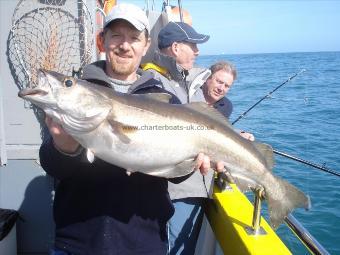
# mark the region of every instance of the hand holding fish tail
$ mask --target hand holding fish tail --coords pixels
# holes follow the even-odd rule
[[[199,153],[196,159],[195,165],[195,169],[199,170],[200,171],[202,175],[206,175],[210,168],[210,158],[204,154],[203,153]]]
[[[221,161],[220,161],[216,163],[216,170],[218,173],[222,173],[226,171],[227,171],[223,162]]]
[[[64,131],[64,129],[50,117],[46,116],[45,121],[46,124],[53,139],[54,145],[56,149],[63,153],[70,154],[72,154],[76,152],[80,145],[80,144]]]
[[[206,175],[211,168],[212,168],[209,156],[206,155],[202,153],[199,153],[196,159],[196,169],[199,169],[202,175]],[[220,162],[217,162],[214,169],[218,172],[223,172],[224,168],[224,164],[221,160]]]

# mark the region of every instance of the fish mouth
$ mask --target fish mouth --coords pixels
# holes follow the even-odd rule
[[[28,96],[44,96],[48,94],[48,92],[44,90],[36,88],[27,88],[25,89],[24,89],[20,91],[19,91],[18,95],[20,98],[24,98]]]
[[[38,83],[36,86],[32,86],[25,88],[17,93],[20,98],[26,99],[31,98],[31,99],[36,98],[40,98],[44,97],[54,90],[54,88],[58,82],[62,83],[64,80],[65,76],[57,72],[43,69],[39,69],[38,72]]]

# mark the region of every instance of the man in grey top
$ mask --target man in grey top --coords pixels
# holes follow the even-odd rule
[[[199,54],[197,44],[206,42],[209,38],[209,36],[197,33],[192,27],[185,23],[181,22],[170,22],[161,30],[158,36],[158,45],[159,51],[155,52],[152,63],[143,64],[144,70],[149,70],[155,74],[155,78],[161,81],[164,89],[173,96],[172,103],[205,102],[218,110],[228,119],[232,110],[232,103],[224,96],[236,78],[236,71],[232,65],[218,65],[218,70],[214,70],[198,68],[193,66],[196,58]],[[199,173],[195,173],[189,178],[179,184],[169,183],[169,192],[175,208],[175,213],[169,222],[169,254],[194,254],[197,240],[200,229],[203,216],[203,210],[202,206],[209,195],[212,182],[212,171],[207,176],[203,176]]]
[[[205,74],[205,69],[193,68],[194,62],[199,53],[197,44],[206,42],[209,38],[209,36],[197,33],[192,27],[185,23],[181,22],[170,22],[159,32],[158,39],[158,47],[160,51],[155,52],[153,62],[144,64],[143,69],[148,70],[154,73],[156,79],[162,82],[164,89],[173,96],[172,103],[188,103],[191,101],[198,101],[205,102],[203,94],[198,91],[191,99],[189,96],[189,86],[194,79],[199,75],[204,75],[209,76],[209,72]],[[197,172],[180,184],[168,183],[170,196],[173,202],[175,209],[175,213],[169,222],[169,248],[170,254],[194,254],[196,243],[201,224],[203,214],[202,205],[203,201],[208,195],[208,191],[210,188],[210,183],[205,183],[205,178],[211,182],[213,173],[211,170],[206,177]]]

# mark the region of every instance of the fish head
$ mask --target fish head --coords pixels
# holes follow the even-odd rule
[[[18,96],[30,102],[40,108],[55,121],[63,126],[63,128],[71,134],[78,132],[89,132],[99,125],[106,117],[111,109],[111,105],[109,97],[101,87],[92,83],[52,71],[42,70],[38,70],[38,81],[36,86],[23,89],[18,94]]]

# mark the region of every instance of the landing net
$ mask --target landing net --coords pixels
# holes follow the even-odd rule
[[[8,60],[12,74],[17,85],[21,89],[36,84],[37,80],[37,70],[41,68],[56,71],[68,75],[72,75],[73,70],[78,70],[85,65],[91,62],[94,42],[93,24],[90,13],[85,3],[81,0],[21,0],[16,7],[12,19],[12,26],[8,39],[7,52]]]

